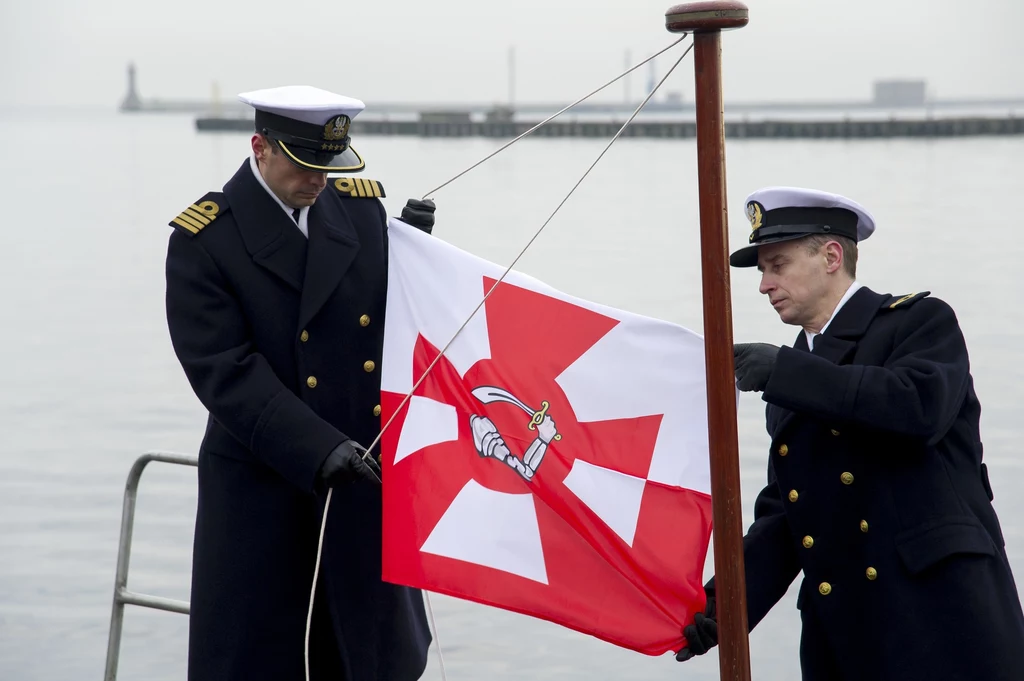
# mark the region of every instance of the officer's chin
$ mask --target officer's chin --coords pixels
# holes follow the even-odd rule
[[[782,322],[788,325],[799,325],[799,321],[794,312],[787,304],[783,303],[782,305],[774,308]]]
[[[319,196],[319,193],[298,193],[294,195],[294,204],[301,207],[305,207],[312,206],[316,201]]]

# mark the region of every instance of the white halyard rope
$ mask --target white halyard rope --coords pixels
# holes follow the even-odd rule
[[[598,88],[578,99],[524,132],[485,157],[439,186],[423,195],[422,199],[425,199],[496,155],[532,133],[541,127],[559,116],[622,78],[670,49],[686,38],[688,34],[684,33],[678,39],[663,49],[633,66]]]

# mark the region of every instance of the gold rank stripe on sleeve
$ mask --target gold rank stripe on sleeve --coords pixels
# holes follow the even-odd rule
[[[354,178],[345,177],[335,179],[334,184],[335,189],[341,194],[361,198],[384,198],[386,195],[383,187],[381,183],[375,180],[360,178]]]
[[[178,216],[171,220],[168,224],[191,236],[196,235],[215,220],[223,211],[224,202],[222,193],[209,193],[201,199],[185,208]]]

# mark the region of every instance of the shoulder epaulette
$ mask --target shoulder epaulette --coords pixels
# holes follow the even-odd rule
[[[337,192],[344,196],[364,198],[382,198],[386,196],[383,186],[379,181],[363,178],[342,177],[334,179],[333,185]]]
[[[928,296],[931,291],[923,291],[900,296],[890,296],[882,302],[882,309],[893,309],[899,307],[908,307],[918,301]]]
[[[191,237],[196,235],[226,211],[227,207],[226,195],[219,192],[210,192],[194,203],[185,208],[180,214],[168,223],[171,226]]]

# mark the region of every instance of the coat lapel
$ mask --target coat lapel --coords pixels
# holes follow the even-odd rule
[[[824,333],[815,337],[812,354],[839,365],[848,363],[855,351],[859,340],[867,330],[880,308],[881,303],[884,297],[864,287],[856,291],[836,315]]]
[[[865,286],[852,295],[829,325],[824,334],[815,337],[811,354],[838,365],[849,363],[854,354],[859,340],[867,330],[886,297],[872,291]],[[769,404],[767,419],[769,430],[773,435],[781,431],[796,414],[789,410]],[[795,350],[808,351],[805,333],[801,329],[793,345]]]
[[[340,200],[325,191],[308,213],[309,240],[308,253],[299,314],[299,327],[303,328],[314,317],[337,287],[345,274],[351,266],[359,250],[359,240],[353,224]]]
[[[260,184],[253,174],[247,159],[224,188],[246,247],[255,262],[264,267],[293,287],[297,292],[302,290],[307,254],[306,240],[293,222]]]

